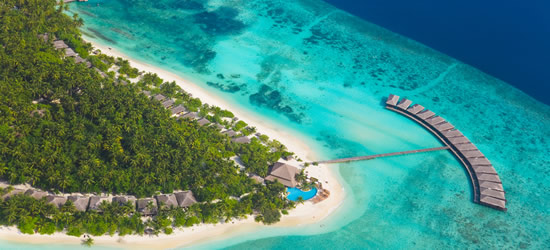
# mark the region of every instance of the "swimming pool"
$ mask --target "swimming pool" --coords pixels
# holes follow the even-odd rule
[[[310,189],[312,190],[307,191],[303,191],[295,187],[293,188],[288,187],[290,188],[287,188],[287,192],[290,194],[286,197],[290,200],[293,201],[297,201],[299,197],[302,197],[303,200],[308,200],[312,198],[316,195],[317,191],[317,189],[315,188]]]

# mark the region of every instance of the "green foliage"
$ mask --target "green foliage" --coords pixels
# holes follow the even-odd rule
[[[235,124],[234,129],[236,131],[238,131],[247,126],[248,126],[248,124],[241,120],[242,121],[239,121]]]

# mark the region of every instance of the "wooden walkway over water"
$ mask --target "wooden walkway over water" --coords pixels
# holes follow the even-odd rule
[[[506,204],[505,193],[500,179],[496,171],[488,159],[479,151],[475,145],[450,123],[430,110],[425,110],[423,106],[417,104],[411,105],[413,102],[405,98],[400,100],[399,96],[393,95],[389,95],[386,104],[386,108],[408,117],[429,131],[448,147],[448,148],[463,165],[469,176],[473,191],[473,198],[474,202],[496,209],[506,211]]]
[[[406,151],[397,152],[380,154],[365,156],[355,157],[336,159],[335,160],[319,161],[314,163],[323,164],[345,163],[347,162],[367,160],[378,158],[393,156],[411,154],[418,153],[435,151],[442,150],[447,150],[449,149],[448,145],[443,147],[439,147],[423,149]]]

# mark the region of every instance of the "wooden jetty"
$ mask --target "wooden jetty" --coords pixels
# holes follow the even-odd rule
[[[457,129],[453,125],[429,110],[424,110],[424,107],[417,104],[410,106],[413,102],[405,98],[399,101],[399,96],[390,94],[386,102],[386,108],[401,114],[416,122],[428,130],[442,142],[455,156],[462,164],[466,170],[469,176],[472,185],[474,202],[480,204],[499,210],[506,211],[506,204],[505,193],[500,179],[496,171],[488,159]]]
[[[439,147],[423,149],[406,151],[397,152],[380,154],[364,156],[356,157],[344,158],[332,160],[322,161],[315,162],[315,163],[320,164],[325,164],[344,163],[348,162],[357,161],[368,160],[377,158],[393,156],[409,154],[426,152],[442,150],[447,150],[450,148],[447,146],[442,146],[444,147]]]

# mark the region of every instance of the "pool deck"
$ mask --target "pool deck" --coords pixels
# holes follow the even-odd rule
[[[435,136],[445,145],[462,164],[468,173],[472,187],[473,193],[473,202],[480,204],[499,210],[506,211],[506,204],[505,193],[500,179],[496,171],[490,162],[479,150],[475,145],[450,123],[433,112],[417,104],[410,106],[413,102],[405,98],[400,100],[399,96],[390,94],[386,102],[386,108],[403,115],[418,123]]]

